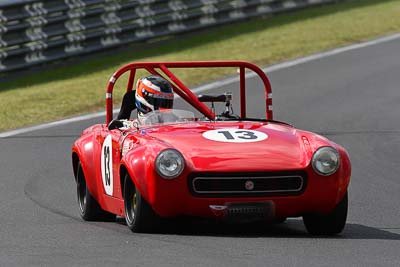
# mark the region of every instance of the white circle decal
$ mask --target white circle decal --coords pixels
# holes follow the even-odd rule
[[[104,187],[106,194],[112,196],[113,192],[113,173],[112,162],[113,164],[112,155],[112,137],[113,136],[109,135],[105,138],[102,148],[101,159],[101,167],[102,179]]]
[[[224,142],[241,143],[256,142],[264,140],[268,138],[268,135],[262,132],[253,130],[241,129],[234,129],[230,128],[228,129],[223,129],[213,130],[207,131],[202,134],[204,138],[215,141]]]

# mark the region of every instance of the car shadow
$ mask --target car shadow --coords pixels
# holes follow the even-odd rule
[[[358,240],[356,239],[375,240],[400,240],[400,234],[394,232],[400,232],[400,227],[396,228],[383,228],[383,229],[352,223],[347,223],[342,233],[334,236],[313,236],[308,233],[301,219],[289,219],[282,223],[226,223],[207,220],[191,219],[178,219],[163,221],[161,227],[150,234],[172,235],[193,236],[233,237],[238,238],[257,238],[261,237],[278,238],[318,238],[341,239]],[[116,221],[117,223],[125,226],[125,219],[118,217]]]
[[[301,219],[290,219],[283,223],[273,223],[269,224],[261,223],[254,223],[234,224],[211,221],[195,221],[191,220],[177,221],[170,221],[164,224],[160,229],[156,231],[157,234],[170,235],[199,236],[229,237],[244,238],[257,238],[261,237],[280,238],[319,238],[342,239],[350,239],[354,240],[359,239],[382,240],[400,240],[400,234],[388,231],[389,230],[400,232],[400,228],[383,229],[352,223],[347,223],[342,233],[334,236],[315,236],[308,234]]]

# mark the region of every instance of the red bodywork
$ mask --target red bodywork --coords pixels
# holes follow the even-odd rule
[[[297,217],[310,212],[330,213],[346,193],[350,181],[351,169],[348,154],[342,147],[316,134],[300,130],[283,123],[272,121],[272,103],[270,82],[263,71],[253,64],[239,61],[224,61],[222,62],[190,62],[134,63],[120,68],[111,78],[107,87],[106,102],[106,124],[98,124],[84,130],[81,136],[74,144],[72,149],[75,174],[79,159],[85,174],[89,191],[104,210],[124,217],[124,202],[122,194],[122,179],[127,172],[143,197],[159,216],[166,217],[186,215],[212,218],[218,216],[209,205],[223,206],[227,203],[262,202],[273,202],[275,218]],[[112,119],[112,93],[115,82],[123,73],[129,72],[127,91],[132,90],[137,69],[144,69],[153,74],[160,74],[173,82],[174,91],[181,97],[211,120],[147,127],[141,129],[109,130],[107,126]],[[241,106],[240,117],[244,120],[230,121],[213,121],[215,114],[190,91],[170,70],[174,68],[212,68],[215,67],[231,67],[239,69]],[[199,194],[193,191],[193,177],[236,176],[234,177],[283,176],[291,175],[299,173],[304,177],[302,189],[294,193],[228,194],[223,195]],[[246,121],[245,90],[245,72],[247,68],[260,76],[265,88],[266,118],[271,121]],[[177,149],[185,159],[185,170],[175,179],[163,179],[155,170],[155,159],[159,153],[166,148]],[[339,152],[341,161],[338,171],[329,176],[318,175],[310,164],[314,152],[322,146],[332,146]],[[204,138],[205,132],[219,129],[237,129],[241,131],[252,130],[266,134],[267,138],[259,142],[247,143],[238,143],[218,142]],[[101,157],[103,143],[109,134],[111,137],[113,190],[111,195],[106,193],[102,178]]]

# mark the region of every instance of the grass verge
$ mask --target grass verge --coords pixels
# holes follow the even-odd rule
[[[112,54],[108,53],[98,58],[90,56],[63,66],[57,64],[51,69],[44,70],[1,82],[0,97],[2,104],[0,108],[0,131],[53,120],[85,113],[104,110],[105,87],[109,78],[116,69],[126,63],[134,61],[169,61],[192,60],[245,60],[261,65],[267,65],[337,47],[400,31],[400,0],[359,0],[312,8],[272,17],[255,19],[242,23],[220,27],[199,33],[181,36],[172,40],[144,45],[130,47]],[[203,73],[179,71],[178,76],[192,86],[226,75],[225,71],[219,72],[214,69],[202,71]],[[118,90],[117,102],[124,90]]]

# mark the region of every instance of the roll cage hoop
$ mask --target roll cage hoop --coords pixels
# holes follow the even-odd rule
[[[259,76],[263,83],[265,92],[266,114],[266,119],[273,120],[272,103],[272,90],[269,80],[264,72],[257,66],[251,63],[243,61],[195,61],[193,62],[138,62],[125,65],[120,68],[113,74],[108,83],[106,91],[106,124],[109,124],[113,118],[113,106],[112,95],[115,83],[124,73],[129,72],[129,77],[126,91],[132,91],[135,78],[136,70],[141,69],[147,70],[151,74],[158,75],[171,81],[174,92],[208,118],[214,120],[216,116],[209,107],[199,100],[195,94],[180,80],[169,69],[178,68],[239,68],[240,98],[240,116],[242,119],[246,118],[246,92],[245,73],[246,69],[250,69]]]

